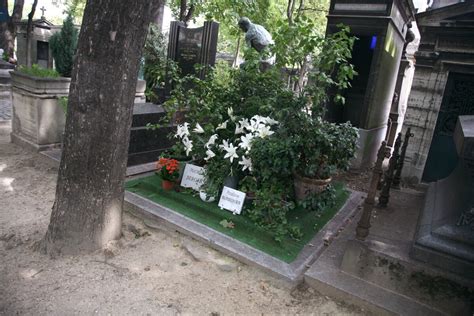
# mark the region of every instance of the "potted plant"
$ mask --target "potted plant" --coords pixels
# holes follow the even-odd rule
[[[349,35],[349,28],[341,25],[340,31],[325,38],[321,43],[319,48],[322,53],[312,56],[313,63],[316,67],[309,73],[308,83],[299,95],[294,99],[293,106],[294,111],[288,112],[286,118],[283,122],[282,137],[291,138],[294,155],[298,158],[294,160],[293,173],[295,184],[295,195],[297,200],[301,200],[311,193],[317,193],[326,189],[331,179],[331,174],[338,170],[345,170],[349,168],[350,162],[355,154],[358,135],[357,129],[352,127],[350,123],[336,124],[324,120],[325,112],[328,102],[344,104],[345,100],[343,96],[344,89],[348,88],[356,73],[349,62],[353,45],[355,38]]]
[[[351,126],[349,122],[342,124],[335,124],[316,118],[312,118],[308,115],[305,119],[301,119],[299,125],[294,127],[290,136],[292,140],[294,151],[298,158],[295,160],[293,172],[295,194],[296,200],[303,200],[310,194],[319,193],[325,190],[331,181],[331,175],[338,170],[348,170],[351,160],[355,154],[358,135],[357,129]]]
[[[162,178],[162,188],[165,190],[170,190],[174,188],[174,185],[179,176],[179,164],[177,160],[168,158],[161,157],[156,164],[156,170],[158,171],[154,172]]]

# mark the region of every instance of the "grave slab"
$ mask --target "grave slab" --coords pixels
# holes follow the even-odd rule
[[[474,281],[474,173],[474,116],[459,116],[454,135],[454,140],[459,158],[456,169],[447,177],[436,182],[430,183],[427,196],[419,222],[417,236],[411,254],[415,258],[422,261],[430,262]]]
[[[322,254],[305,274],[303,280],[323,294],[332,296],[365,307],[376,315],[471,315],[470,307],[466,300],[450,297],[448,292],[434,298],[428,293],[428,289],[420,284],[419,280],[426,279],[436,287],[440,284],[455,284],[460,288],[472,288],[474,283],[458,276],[421,262],[411,259],[409,253],[416,231],[416,222],[423,204],[425,193],[406,189],[399,191],[392,191],[391,200],[387,208],[383,209],[377,209],[372,219],[370,234],[366,241],[362,242],[355,239],[355,229],[358,218],[353,221],[343,232]]]
[[[171,210],[134,193],[126,191],[124,206],[126,210],[138,216],[145,216],[194,238],[203,242],[213,248],[223,252],[232,257],[245,263],[257,266],[291,283],[297,283],[301,281],[304,273],[310,265],[324,250],[348,223],[352,217],[356,214],[363,199],[364,194],[360,192],[352,191],[350,196],[342,208],[313,238],[303,249],[294,262],[288,264],[261,251],[255,249],[245,244]]]

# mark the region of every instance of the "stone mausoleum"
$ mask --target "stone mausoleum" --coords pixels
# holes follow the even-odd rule
[[[386,138],[387,130],[387,124],[392,106],[394,93],[396,89],[399,70],[403,53],[406,47],[405,40],[410,23],[415,20],[415,8],[410,0],[364,0],[360,1],[346,0],[335,0],[331,2],[328,18],[327,33],[332,33],[338,30],[338,24],[342,23],[349,26],[352,34],[358,38],[354,45],[352,56],[352,63],[359,75],[352,81],[352,86],[345,94],[346,102],[344,106],[334,105],[330,106],[328,113],[330,121],[343,122],[350,121],[354,126],[358,127],[360,132],[359,147],[356,158],[351,165],[356,169],[369,167],[374,163],[377,151],[382,141]],[[399,80],[399,88],[404,85]]]
[[[54,25],[42,16],[41,18],[33,21],[33,32],[30,40],[31,64],[37,64],[44,68],[53,68],[53,58],[49,44],[49,40],[53,34],[60,31],[62,27]],[[17,59],[18,65],[28,65],[27,54],[27,40],[26,36],[27,32],[27,20],[23,20],[17,24]]]
[[[404,171],[404,178],[415,183],[422,182],[433,182],[447,177],[452,173],[458,162],[458,158],[453,137],[458,115],[474,115],[474,2],[450,1],[435,0],[429,10],[416,16],[421,38],[419,49],[415,56],[416,60],[416,69],[404,124],[404,128],[410,128],[414,135],[407,150]]]

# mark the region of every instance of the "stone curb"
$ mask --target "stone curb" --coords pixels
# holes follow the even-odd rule
[[[298,256],[295,261],[289,264],[251,247],[226,235],[216,231],[208,227],[134,193],[126,191],[124,205],[125,209],[136,215],[149,217],[150,213],[159,222],[180,232],[203,242],[215,249],[245,263],[257,266],[291,283],[299,283],[303,278],[303,274],[347,224],[351,216],[353,216],[362,202],[365,194],[355,191],[351,191],[351,195],[341,209],[314,237],[303,249]]]

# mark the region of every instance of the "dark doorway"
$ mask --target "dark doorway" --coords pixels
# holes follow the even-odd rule
[[[425,182],[433,182],[445,178],[450,175],[457,165],[458,161],[458,157],[453,139],[453,135],[457,120],[459,115],[474,115],[474,75],[463,74],[459,73],[450,73],[448,77],[443,99],[438,116],[437,121],[423,175],[422,180]]]
[[[355,35],[357,39],[354,44],[352,52],[352,56],[350,63],[354,65],[354,68],[357,74],[351,82],[351,87],[346,90],[344,94],[348,106],[331,104],[328,110],[327,117],[328,120],[339,123],[349,121],[355,126],[360,127],[361,125],[361,115],[364,111],[365,107],[364,101],[368,84],[374,51],[376,47],[378,36],[369,36]]]
[[[42,67],[44,68],[48,68],[49,56],[49,42],[37,41],[37,59],[36,63]]]

